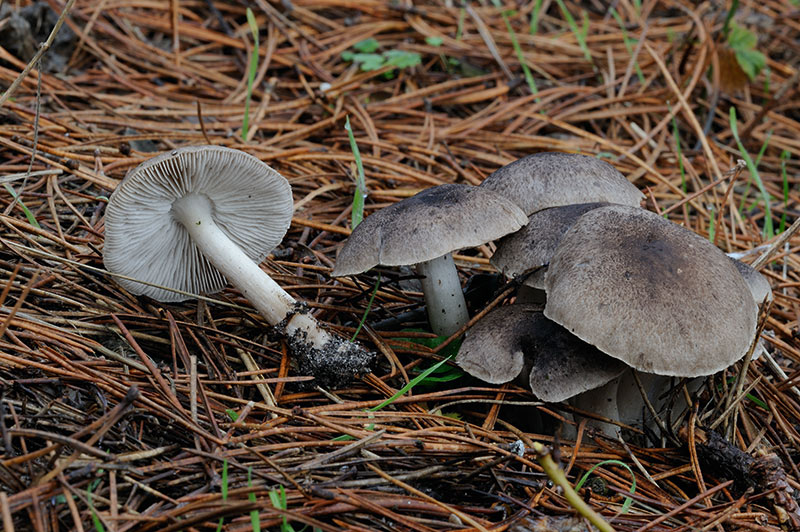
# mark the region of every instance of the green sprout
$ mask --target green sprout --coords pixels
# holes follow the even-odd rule
[[[400,50],[390,50],[378,53],[380,45],[374,38],[370,38],[356,43],[353,47],[353,51],[348,50],[341,54],[342,59],[359,65],[360,70],[365,71],[370,71],[377,70],[386,66],[392,66],[398,69],[403,69],[413,67],[421,64],[421,57],[419,53]],[[387,72],[389,78],[392,78],[392,72]]]
[[[363,220],[364,203],[367,193],[363,163],[361,158],[359,149],[355,140],[349,120],[349,116],[346,117],[345,130],[347,131],[351,149],[357,166],[356,187],[353,198],[351,214],[351,229],[355,229],[358,224]]]
[[[257,22],[251,9],[247,8],[246,14],[248,23],[254,42],[253,50],[250,58],[245,106],[242,129],[242,140],[247,140],[249,128],[249,114],[253,88],[256,72],[258,68],[259,42]]]

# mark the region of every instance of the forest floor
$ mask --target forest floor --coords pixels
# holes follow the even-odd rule
[[[723,2],[552,0],[525,2],[256,0],[252,4],[259,53],[243,2],[207,0],[4,1],[0,8],[0,208],[0,508],[5,530],[217,530],[378,530],[588,530],[588,526],[542,472],[533,443],[546,443],[574,486],[592,468],[591,487],[580,494],[615,530],[799,530],[800,516],[795,496],[800,485],[800,393],[794,383],[800,375],[800,237],[791,237],[762,271],[773,288],[775,301],[763,319],[762,338],[769,356],[715,375],[691,411],[661,435],[630,428],[622,440],[591,431],[578,415],[577,440],[552,436],[559,423],[574,424],[570,406],[543,404],[518,384],[492,386],[467,377],[448,358],[455,348],[428,332],[413,272],[388,267],[336,280],[329,274],[349,229],[358,170],[344,124],[348,119],[363,162],[366,190],[365,216],[428,187],[446,183],[479,184],[489,173],[523,156],[547,150],[602,156],[646,194],[646,205],[751,263],[800,215],[800,4],[795,0]],[[373,371],[338,389],[325,389],[294,369],[285,343],[233,287],[204,300],[166,305],[127,293],[103,266],[104,212],[109,196],[126,173],[158,152],[200,143],[238,148],[266,162],[290,181],[296,206],[292,226],[261,267],[339,335],[351,337],[367,312],[357,340],[379,354]],[[513,297],[489,263],[491,243],[454,256],[477,311],[498,294]],[[66,9],[64,24],[33,69],[23,72]],[[716,418],[723,438],[715,439],[709,428]],[[727,396],[745,390],[726,413]],[[420,373],[447,359],[435,372],[418,379]]]

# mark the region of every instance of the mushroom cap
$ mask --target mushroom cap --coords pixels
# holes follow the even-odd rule
[[[757,317],[757,308],[747,285],[727,256],[704,238],[647,210],[617,205],[595,209],[581,216],[563,237],[550,263],[546,280],[547,302],[544,314],[587,342],[638,370],[666,376],[693,377],[712,374],[728,366],[745,354],[755,334]]]
[[[293,203],[289,182],[278,173],[255,157],[238,150],[217,146],[195,146],[181,148],[164,153],[141,164],[126,176],[111,195],[105,217],[104,264],[109,271],[143,281],[196,294],[206,294],[219,291],[227,284],[224,276],[201,254],[182,225],[173,218],[171,211],[173,201],[190,194],[205,195],[211,202],[214,220],[221,230],[257,264],[281,241],[291,222]],[[132,293],[145,295],[164,302],[182,301],[191,297],[125,279],[118,282]]]
[[[603,353],[569,333],[566,329],[546,318],[538,305],[516,304],[497,308],[490,312],[473,326],[462,344],[455,362],[468,373],[484,381],[495,384],[511,381],[523,372],[522,379],[527,380],[533,393],[542,400],[549,402],[558,402],[588,390],[600,387],[623,373],[628,368],[625,364]]]
[[[457,250],[481,245],[517,230],[527,223],[527,217],[516,205],[491,190],[463,184],[445,184],[426,189],[411,197],[398,202],[377,212],[366,218],[354,229],[339,253],[332,275],[336,277],[357,274],[368,270],[377,265],[395,266],[416,264],[437,258]]]
[[[636,206],[644,199],[644,195],[610,164],[598,158],[584,155],[556,152],[544,152],[526,156],[499,169],[487,177],[480,186],[496,191],[517,204],[528,215],[546,208],[588,202],[605,202]]]
[[[550,261],[561,238],[580,216],[589,211],[610,204],[600,202],[569,205],[544,209],[536,212],[528,217],[528,224],[520,230],[497,241],[497,250],[490,260],[491,264],[508,277],[516,277],[535,268],[546,266]],[[543,268],[529,275],[523,284],[540,289],[544,288],[545,269]]]
[[[744,262],[731,258],[736,268],[742,276],[745,282],[750,290],[757,305],[759,306],[766,300],[767,302],[772,301],[773,297],[771,286],[765,276]]]

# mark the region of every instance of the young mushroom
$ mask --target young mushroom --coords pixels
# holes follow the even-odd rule
[[[451,254],[455,250],[478,246],[515,231],[527,223],[527,218],[516,205],[488,189],[460,184],[448,184],[432,187],[383,209],[364,219],[354,230],[340,251],[332,275],[338,277],[362,273],[377,265],[396,266],[415,264],[420,275],[430,323],[435,334],[450,336],[469,320],[461,284]]]
[[[104,263],[109,271],[128,278],[119,278],[119,283],[134,294],[145,295],[162,302],[176,302],[191,298],[193,294],[208,294],[223,290],[227,280],[237,287],[267,321],[285,333],[301,370],[331,383],[343,382],[357,373],[366,372],[373,355],[359,345],[342,339],[323,329],[301,304],[279,286],[258,265],[282,239],[291,222],[293,204],[290,187],[286,179],[258,159],[241,151],[215,146],[199,146],[176,149],[146,161],[127,175],[111,196],[106,212],[105,227]]]
[[[523,283],[524,288],[543,290],[547,267],[563,235],[580,216],[593,209],[608,205],[610,203],[597,202],[568,205],[543,209],[528,216],[528,224],[519,231],[505,236],[496,243],[496,251],[490,260],[491,264],[506,276],[515,278],[521,275],[530,273]]]
[[[754,299],[760,307],[762,303],[772,301],[773,297],[771,286],[765,276],[747,264],[736,259],[728,257],[742,276],[751,292]]]
[[[455,362],[468,373],[484,381],[494,384],[506,383],[518,378],[528,385],[539,399],[549,402],[560,402],[601,386],[621,375],[627,369],[625,364],[603,353],[569,333],[566,329],[545,317],[540,306],[528,304],[514,304],[496,308],[487,314],[470,329],[459,350]],[[610,413],[602,413],[616,418],[615,411]]]

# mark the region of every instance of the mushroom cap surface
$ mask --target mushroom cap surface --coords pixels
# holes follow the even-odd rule
[[[736,268],[742,276],[745,282],[750,290],[757,305],[759,306],[766,300],[767,302],[772,301],[773,297],[771,286],[765,276],[744,262],[731,258]]]
[[[509,382],[521,374],[522,380],[527,381],[533,393],[542,400],[549,402],[562,401],[585,391],[602,386],[624,372],[627,366],[574,336],[561,326],[546,318],[538,305],[514,304],[494,309],[472,327],[462,344],[455,362],[468,373],[480,379],[493,384]]]
[[[136,279],[196,294],[206,294],[220,291],[226,284],[226,279],[199,251],[182,225],[173,218],[171,211],[173,201],[190,194],[204,195],[210,200],[215,224],[257,264],[281,241],[291,222],[293,207],[290,184],[281,175],[258,159],[241,151],[217,146],[192,146],[169,151],[142,163],[124,178],[110,197],[105,216],[105,243],[103,251],[104,264],[109,271]],[[145,295],[164,302],[181,301],[192,297],[120,278],[118,282],[132,293]]]
[[[541,152],[524,157],[497,170],[486,178],[480,186],[496,191],[517,204],[528,215],[546,208],[590,202],[605,202],[636,206],[644,199],[644,195],[610,164],[598,158],[584,155],[558,152]]]
[[[595,209],[581,216],[563,237],[550,263],[546,280],[547,302],[544,314],[587,342],[638,370],[666,376],[693,377],[712,374],[730,365],[746,353],[756,331],[757,309],[748,287],[728,257],[704,238],[651,212],[638,208],[616,205]]]
[[[478,246],[515,231],[527,223],[527,217],[518,207],[498,194],[487,189],[463,184],[445,184],[426,189],[413,196],[378,211],[364,219],[352,232],[339,253],[332,275],[336,277],[357,274],[368,270],[377,265],[396,266],[417,264],[440,257],[459,249]]]
[[[550,261],[562,237],[580,216],[593,209],[608,205],[608,203],[595,202],[552,207],[535,212],[528,217],[528,224],[517,232],[507,235],[498,241],[496,251],[490,260],[491,264],[508,277],[516,277],[535,268],[546,266]],[[540,289],[544,288],[545,271],[542,269],[531,274],[522,284]]]

